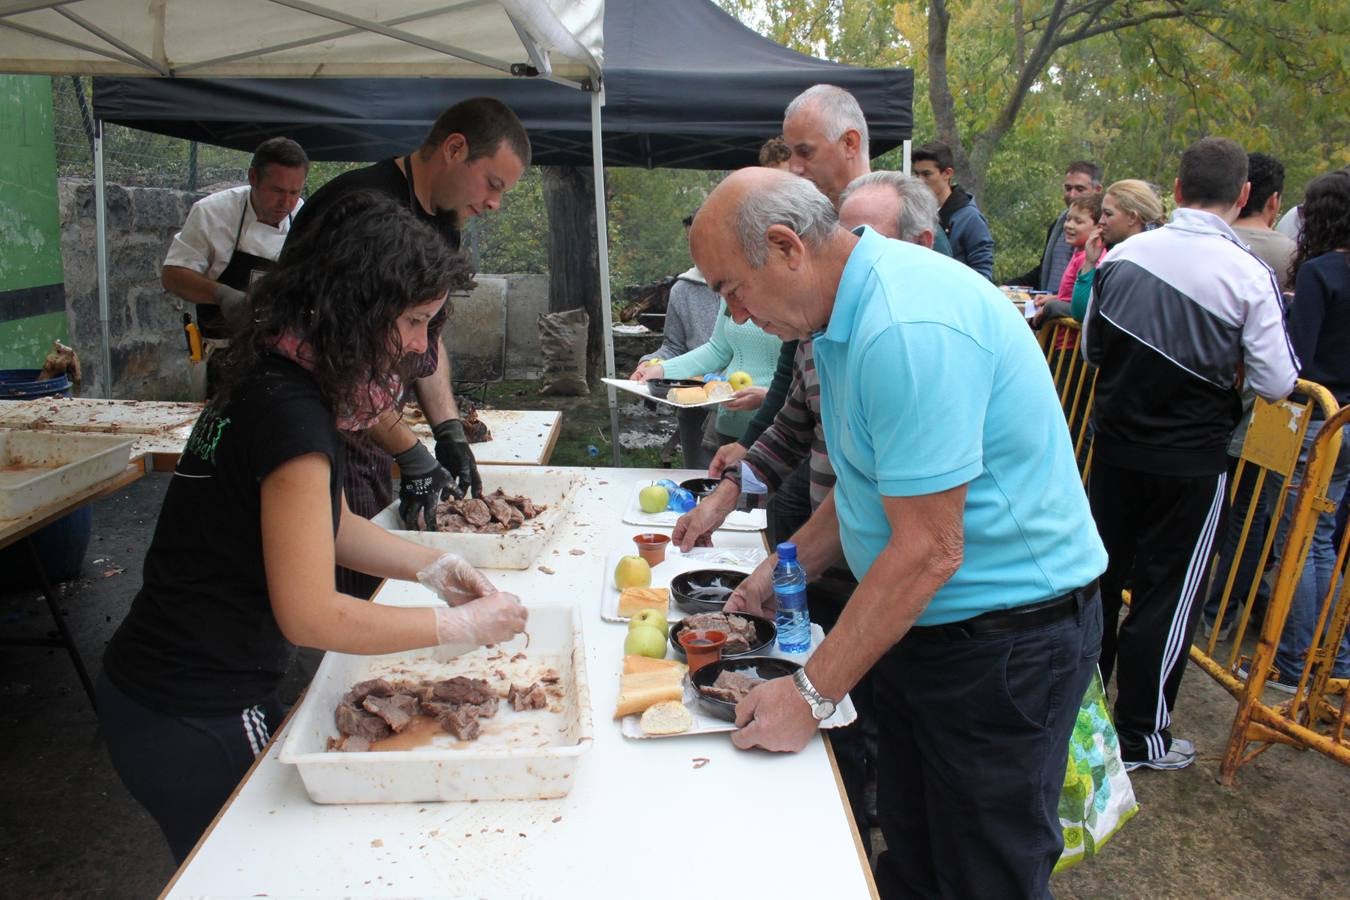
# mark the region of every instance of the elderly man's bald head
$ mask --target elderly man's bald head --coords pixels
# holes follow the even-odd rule
[[[723,296],[734,319],[740,323],[750,318],[763,329],[787,340],[807,335],[827,319],[834,288],[821,286],[831,277],[820,275],[832,267],[841,271],[848,254],[837,247],[841,236],[850,247],[853,236],[839,228],[834,206],[811,182],[782,171],[763,168],[746,168],[731,174],[714,190],[699,211],[690,234],[690,248],[695,261],[710,287]]]
[[[751,167],[735,172],[718,185],[700,210],[691,233],[691,246],[696,239],[701,223],[718,228],[717,239],[733,238],[749,264],[756,269],[763,265],[768,252],[767,235],[772,225],[787,226],[809,246],[818,247],[838,223],[837,215],[829,200],[811,182],[783,171],[759,167]]]

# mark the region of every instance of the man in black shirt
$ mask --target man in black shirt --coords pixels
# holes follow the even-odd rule
[[[460,246],[460,228],[467,219],[498,208],[503,194],[515,184],[530,161],[531,147],[523,125],[506,105],[492,98],[473,98],[450,107],[437,120],[420,148],[405,156],[385,160],[334,178],[311,198],[293,224],[290,235],[296,240],[321,219],[325,210],[338,198],[360,190],[372,190],[391,196],[437,230],[454,250]],[[391,502],[391,456],[401,467],[400,512],[408,528],[434,527],[434,506],[445,489],[478,494],[482,487],[454,400],[449,360],[438,336],[446,316],[443,311],[432,324],[430,348],[418,360],[414,390],[436,438],[435,456],[420,443],[395,410],[369,430],[348,440],[345,487],[350,508],[368,519]]]

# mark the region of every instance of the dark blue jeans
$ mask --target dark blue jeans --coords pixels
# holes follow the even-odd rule
[[[1009,635],[955,638],[913,630],[871,669],[881,744],[878,762],[878,811],[887,848],[877,861],[877,883],[881,897],[1043,898],[1064,844],[1057,809],[1064,781],[1071,731],[1099,654],[1102,629],[1101,605],[1094,593],[1069,618]]]
[[[170,716],[148,709],[122,692],[105,676],[100,676],[96,688],[99,719],[115,770],[133,797],[152,815],[164,833],[177,862],[183,862],[284,717],[285,710],[276,697],[228,716],[203,718]]]

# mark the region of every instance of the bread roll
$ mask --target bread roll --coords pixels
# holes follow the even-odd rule
[[[624,657],[623,674],[677,669],[682,675],[687,668],[685,664],[673,659],[655,659],[643,656],[630,654]]]
[[[640,721],[641,730],[647,735],[665,735],[682,733],[689,730],[694,724],[693,714],[681,702],[672,700],[655,704],[643,712]]]
[[[615,718],[643,712],[651,706],[664,701],[681,701],[683,697],[683,670],[672,668],[658,671],[638,672],[621,676],[621,685],[615,714]]]
[[[683,404],[694,404],[701,403],[708,399],[704,386],[696,386],[692,387],[677,387],[670,390],[667,396],[673,402]]]
[[[669,603],[669,588],[627,588],[621,591],[618,608],[619,617],[629,618],[641,609],[651,609],[666,613]]]

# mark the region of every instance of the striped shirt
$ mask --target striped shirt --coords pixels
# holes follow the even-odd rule
[[[812,510],[818,508],[835,484],[835,476],[827,455],[821,418],[820,387],[815,365],[812,340],[807,339],[799,342],[793,365],[793,378],[783,405],[771,424],[748,451],[745,460],[769,489],[771,496],[809,455],[810,497]],[[726,475],[739,483],[739,470],[732,468]]]

